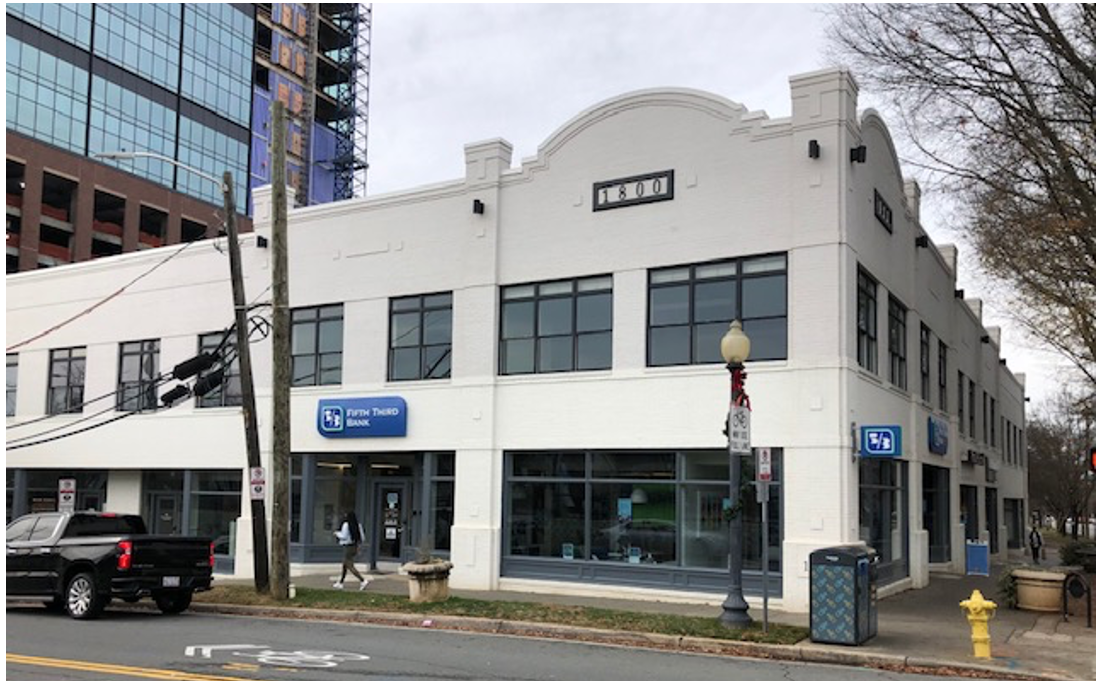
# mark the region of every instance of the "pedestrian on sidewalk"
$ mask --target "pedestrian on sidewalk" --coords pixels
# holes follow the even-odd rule
[[[364,577],[354,566],[354,560],[358,553],[364,537],[364,530],[353,511],[348,511],[344,517],[340,529],[334,534],[344,550],[341,579],[332,586],[337,589],[343,589],[346,576],[348,571],[359,579],[360,585],[359,590],[365,590],[371,578]]]
[[[1029,536],[1029,544],[1032,551],[1033,561],[1035,565],[1038,565],[1041,552],[1044,542],[1041,534],[1037,527],[1032,526]]]

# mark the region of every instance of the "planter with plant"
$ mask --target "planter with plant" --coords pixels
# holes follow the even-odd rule
[[[453,564],[447,560],[435,557],[430,553],[434,543],[431,538],[426,538],[421,545],[415,549],[415,560],[404,564],[401,568],[409,577],[409,599],[415,603],[420,603],[444,601],[449,598],[449,577]]]

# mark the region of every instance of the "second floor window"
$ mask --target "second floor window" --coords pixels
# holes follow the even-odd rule
[[[939,408],[943,411],[948,411],[947,390],[947,354],[948,350],[946,345],[942,341],[938,341],[938,376]]]
[[[210,369],[201,373],[201,378],[221,368],[226,372],[220,386],[195,401],[198,408],[242,406],[242,390],[239,366],[235,353],[236,345],[236,337],[234,329],[227,332],[223,331],[199,335],[199,354],[218,351],[222,361],[217,363]],[[223,359],[232,359],[226,367],[223,363]]]
[[[343,339],[343,304],[293,309],[291,313],[292,340],[291,344],[292,366],[292,386],[332,385],[341,383]]]
[[[86,363],[86,347],[50,350],[50,375],[47,401],[49,415],[81,412],[84,401],[85,371]]]
[[[648,366],[722,363],[720,341],[733,320],[740,320],[751,341],[750,360],[782,360],[787,358],[787,255],[775,255],[653,270],[649,274],[648,325]]]
[[[120,343],[117,407],[118,411],[133,411],[154,410],[157,406],[157,387],[155,382],[159,374],[159,340],[146,340]]]
[[[451,371],[452,339],[452,293],[396,298],[390,301],[388,380],[413,380],[449,378]]]
[[[612,364],[612,276],[597,277],[504,287],[501,292],[500,355],[500,375],[610,369]]]
[[[931,334],[929,329],[923,323],[920,327],[920,360],[921,390],[922,396],[925,402],[931,402],[930,371],[930,364]]]
[[[990,398],[990,412],[989,416],[990,436],[990,443],[992,447],[997,447],[997,442],[996,437],[997,431],[996,402],[995,398]]]
[[[969,414],[968,418],[969,436],[972,440],[976,440],[976,406],[975,402],[976,398],[976,388],[974,380],[969,378],[968,385],[968,404]]]
[[[873,373],[877,372],[877,282],[861,268],[858,272],[857,317],[857,358],[860,366]]]
[[[890,383],[903,389],[907,389],[907,366],[906,309],[895,297],[890,297],[888,309],[888,343],[890,363]]]
[[[18,354],[7,354],[6,391],[6,416],[14,416],[16,408],[17,387],[18,365]]]
[[[964,403],[964,391],[965,377],[962,371],[958,371],[957,396],[958,430],[960,434],[964,434],[966,430]]]

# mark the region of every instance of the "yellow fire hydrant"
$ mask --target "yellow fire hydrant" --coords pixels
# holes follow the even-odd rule
[[[972,629],[972,640],[974,652],[974,657],[987,659],[991,658],[991,653],[989,627],[989,620],[993,618],[997,607],[996,603],[986,600],[979,590],[974,590],[970,598],[959,603],[965,612]]]

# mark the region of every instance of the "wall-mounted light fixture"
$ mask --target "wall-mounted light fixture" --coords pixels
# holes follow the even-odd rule
[[[474,214],[483,215],[485,210],[485,206],[482,201],[478,199],[474,199],[472,209]]]
[[[988,343],[992,340],[991,339],[989,335],[982,335],[981,338],[981,342],[984,343]]]
[[[862,145],[852,148],[850,151],[850,161],[854,163],[866,163],[866,146]]]
[[[820,146],[817,140],[811,139],[808,144],[808,154],[810,158],[814,159],[818,159],[820,156]]]
[[[999,361],[1000,365],[1007,365],[1007,360],[1004,358],[1000,358]]]
[[[269,243],[268,239],[264,236],[258,234],[256,243],[257,247],[262,248],[267,248]]]
[[[928,248],[929,242],[927,235],[922,235],[915,238],[915,246],[918,248]]]
[[[955,290],[954,291],[954,297],[957,299],[963,299],[965,293],[963,289],[957,289]]]

